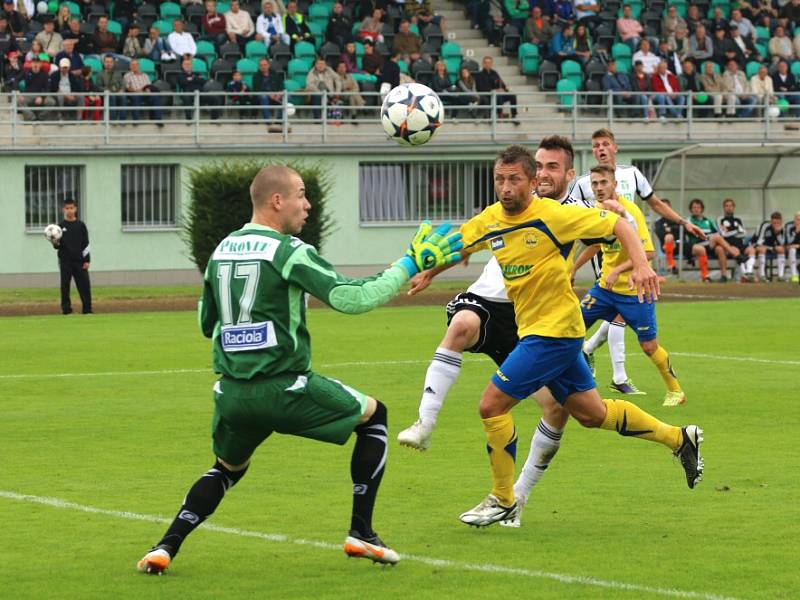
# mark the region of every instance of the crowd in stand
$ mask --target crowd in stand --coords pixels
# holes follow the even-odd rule
[[[784,224],[782,214],[776,211],[751,234],[747,232],[741,219],[735,213],[736,205],[734,199],[728,198],[723,201],[721,214],[715,221],[705,216],[705,203],[700,199],[693,199],[689,205],[690,212],[689,221],[700,228],[707,235],[705,240],[689,234],[681,235],[681,227],[663,218],[655,222],[654,228],[665,256],[668,268],[677,275],[676,254],[681,255],[699,269],[702,281],[710,281],[708,259],[717,259],[720,269],[720,282],[728,282],[728,259],[735,261],[737,277],[741,283],[767,281],[767,263],[775,261],[777,276],[772,280],[798,282],[797,252],[800,247],[800,211],[791,220]],[[789,275],[785,274],[787,257],[789,265]],[[754,270],[758,261],[758,271]]]

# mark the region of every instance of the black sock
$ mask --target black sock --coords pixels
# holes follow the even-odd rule
[[[213,467],[197,480],[189,491],[179,512],[162,539],[157,545],[164,548],[174,557],[187,536],[214,512],[228,490],[240,480],[246,472],[247,468],[234,472],[230,471],[217,461]]]
[[[376,409],[370,420],[355,428],[357,439],[351,459],[351,476],[353,483],[353,504],[351,522],[351,530],[366,538],[374,536],[372,528],[372,516],[377,493],[384,471],[388,448],[387,441],[387,408],[378,400]]]

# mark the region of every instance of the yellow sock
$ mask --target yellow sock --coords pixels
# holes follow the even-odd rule
[[[651,361],[656,365],[669,391],[674,392],[678,392],[682,391],[681,387],[679,383],[672,367],[668,352],[664,348],[659,346],[655,352],[650,357]]]
[[[682,434],[680,428],[663,423],[634,404],[628,401],[611,399],[602,399],[607,409],[607,415],[601,426],[602,429],[613,430],[624,436],[635,436],[643,439],[660,443],[668,447],[673,451],[678,449],[682,442]]]
[[[517,437],[512,416],[510,412],[502,415],[483,419],[483,422],[487,437],[487,442],[493,478],[493,485],[492,494],[497,497],[502,506],[511,506],[515,501],[513,486],[514,482],[515,470],[516,447]]]

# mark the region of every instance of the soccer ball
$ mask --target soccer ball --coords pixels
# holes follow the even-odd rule
[[[767,114],[768,118],[773,119],[780,117],[780,108],[776,106],[771,106],[767,108]]]
[[[62,230],[60,226],[56,224],[50,224],[45,227],[44,232],[45,237],[51,242],[55,242],[61,239],[63,234]]]
[[[418,83],[411,83],[397,86],[390,91],[385,98],[381,110],[381,120],[383,128],[390,138],[399,144],[406,146],[417,146],[428,142],[434,135],[443,122],[444,118],[444,108],[440,99],[436,93],[426,86]]]

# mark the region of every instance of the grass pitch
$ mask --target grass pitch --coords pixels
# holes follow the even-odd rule
[[[248,475],[230,492],[215,515],[189,539],[167,575],[157,578],[137,574],[134,562],[159,538],[191,483],[210,466],[211,373],[209,344],[198,332],[191,312],[3,319],[0,339],[2,412],[0,507],[3,547],[0,590],[8,598],[160,598],[278,597],[477,598],[659,598],[790,598],[800,587],[797,571],[798,424],[797,334],[800,318],[796,299],[660,305],[658,338],[670,352],[689,399],[682,408],[661,408],[663,384],[628,333],[628,372],[648,395],[635,400],[662,419],[679,424],[698,423],[705,429],[706,477],[694,491],[687,490],[682,469],[663,447],[569,424],[559,453],[534,493],[519,530],[466,528],[456,517],[487,494],[490,484],[484,436],[475,405],[494,365],[482,357],[467,354],[462,375],[446,403],[430,450],[422,455],[398,446],[393,436],[414,420],[425,369],[444,330],[443,309],[430,307],[385,308],[357,318],[319,309],[310,313],[315,369],[382,399],[388,406],[392,446],[376,512],[375,529],[406,558],[395,568],[382,569],[366,561],[346,560],[340,548],[350,520],[349,449],[275,435],[258,450]],[[525,403],[513,411],[520,435],[520,466],[539,415],[535,403]],[[606,350],[598,352],[598,380],[605,395],[610,374]]]

